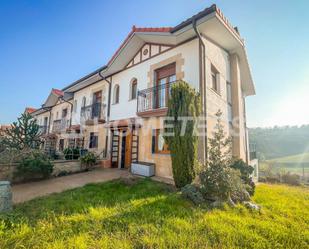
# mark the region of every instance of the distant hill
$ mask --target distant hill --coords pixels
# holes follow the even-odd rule
[[[284,163],[294,163],[296,164],[307,163],[305,164],[309,163],[309,153],[301,153],[303,154],[292,155],[294,156],[289,156],[278,158],[273,159],[269,160],[269,162],[273,162]]]
[[[249,128],[249,139],[250,143],[255,143],[258,154],[259,159],[265,160],[283,157],[300,154],[304,153],[309,152],[309,125],[304,125],[299,127],[295,126],[276,127],[270,128]]]

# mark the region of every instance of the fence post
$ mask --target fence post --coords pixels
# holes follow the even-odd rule
[[[9,181],[0,181],[0,213],[5,212],[11,211],[12,209],[12,193],[10,183]]]

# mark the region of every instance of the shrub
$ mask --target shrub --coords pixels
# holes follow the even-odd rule
[[[171,91],[171,97],[168,103],[168,111],[167,116],[170,119],[165,120],[165,131],[169,133],[173,133],[173,136],[168,135],[164,136],[165,139],[171,152],[172,165],[173,175],[176,187],[180,188],[192,182],[196,175],[196,170],[198,166],[197,153],[198,138],[195,133],[195,128],[196,120],[200,112],[200,99],[198,93],[185,82],[181,81],[173,85]],[[184,118],[189,117],[190,120],[187,120],[184,134],[183,132]]]
[[[208,152],[209,154],[207,164],[204,170],[200,174],[201,191],[205,195],[205,199],[215,201],[214,206],[221,205],[224,201],[231,205],[234,205],[234,202],[241,202],[250,200],[250,196],[242,179],[240,170],[237,170],[231,167],[233,160],[232,161],[231,144],[231,138],[226,138],[221,120],[222,113],[220,110],[216,113],[217,121],[213,137],[208,139],[209,143]]]
[[[68,160],[79,159],[80,155],[80,151],[79,148],[65,148],[63,152],[66,160]]]
[[[189,184],[181,188],[182,195],[186,198],[190,200],[195,204],[197,205],[201,205],[201,204],[205,203],[205,200],[201,192],[200,191],[199,187],[192,184]]]
[[[287,173],[286,173],[281,176],[282,182],[290,185],[296,185],[294,186],[300,185],[300,176],[296,174],[292,174],[289,172]]]
[[[83,169],[88,170],[92,168],[96,163],[97,161],[97,157],[94,153],[90,152],[87,152],[85,155],[80,158],[80,159]]]
[[[278,176],[266,176],[265,178],[266,182],[271,183],[280,183],[280,180]]]
[[[230,173],[231,195],[232,202],[239,203],[250,200],[250,195],[248,191],[248,186],[250,190],[251,189],[250,186],[247,185],[243,183],[242,179],[241,179],[239,171],[233,169]]]
[[[212,138],[209,138],[208,142],[209,146],[208,147],[208,160],[204,170],[199,175],[201,185],[201,189],[205,195],[207,199],[225,201],[229,201],[230,199],[232,188],[232,177],[231,179],[233,169],[230,166],[232,158],[231,155],[231,138],[225,138],[225,134],[221,122],[221,118],[222,112],[219,110],[216,114],[217,118],[217,122],[214,133]]]
[[[49,160],[47,156],[43,152],[36,150],[35,150],[30,153],[24,156],[18,164],[16,170],[15,176],[20,177],[24,180],[38,179],[43,178],[48,178],[51,174],[53,171],[53,165]]]
[[[247,190],[252,197],[254,194],[255,188],[255,184],[252,179],[251,174],[253,173],[254,169],[253,167],[247,164],[241,159],[234,159],[234,160],[230,167],[240,172],[240,178],[242,179],[243,183],[247,185]]]

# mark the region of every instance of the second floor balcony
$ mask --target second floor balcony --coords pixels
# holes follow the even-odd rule
[[[65,118],[62,119],[54,120],[52,126],[52,132],[55,133],[61,133],[66,131],[66,130],[69,126],[69,120]]]
[[[153,87],[139,91],[138,90],[137,107],[137,115],[143,117],[158,116],[162,116],[166,115],[167,112],[168,102],[170,95],[171,90],[171,86],[177,82],[171,82],[165,84],[157,85]]]
[[[101,103],[94,103],[94,104],[87,106],[81,108],[81,119],[83,123],[84,121],[86,125],[93,125],[97,123],[105,123],[106,119],[106,115],[105,113],[106,109],[106,105]]]
[[[39,128],[39,132],[43,135],[47,134],[48,132],[48,126],[46,125],[40,125]]]

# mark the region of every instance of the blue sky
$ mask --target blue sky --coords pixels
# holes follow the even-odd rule
[[[308,30],[309,20],[309,1],[210,1],[194,0],[124,1],[48,0],[24,1],[0,0],[0,124],[12,122],[28,106],[39,107],[47,96],[51,88],[62,88],[106,63],[131,29],[134,24],[141,27],[148,26],[173,26],[215,2],[234,26],[238,26],[242,36],[245,38],[248,55],[257,91],[257,96],[247,98],[247,110],[248,126],[294,125],[309,124],[309,34]]]

